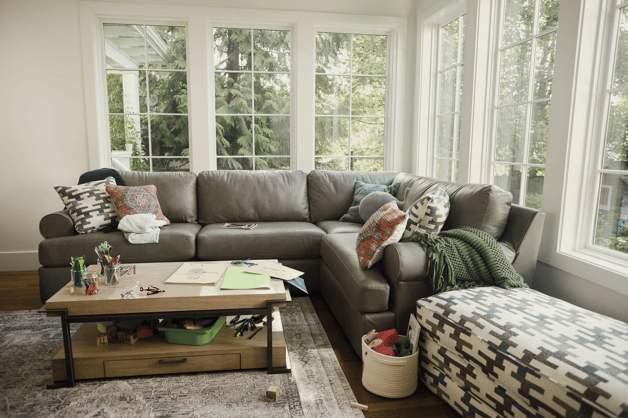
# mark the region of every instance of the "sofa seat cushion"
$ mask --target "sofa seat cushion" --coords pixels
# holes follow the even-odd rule
[[[46,239],[39,244],[39,261],[41,265],[48,267],[60,267],[69,266],[71,256],[85,255],[88,264],[96,264],[96,256],[94,248],[106,240],[113,248],[113,255],[120,255],[121,263],[159,262],[184,261],[194,259],[196,252],[196,236],[202,227],[198,224],[182,223],[173,223],[160,229],[159,243],[137,245],[129,243],[121,231],[110,233],[97,232],[89,234],[84,234]]]
[[[316,223],[317,226],[323,230],[328,234],[345,233],[359,233],[364,225],[360,223],[347,222],[335,220],[329,220],[327,221],[321,221]]]
[[[591,417],[598,416],[615,417],[624,416],[628,410],[628,383],[625,378],[628,337],[628,324],[587,310],[527,288],[505,290],[494,286],[446,292],[417,301],[417,317],[422,328],[422,361],[429,363],[437,370],[446,374],[460,386],[491,407],[501,416],[516,416],[523,411],[532,412],[522,416]],[[430,388],[438,391],[448,393],[445,388]]]
[[[343,289],[355,305],[354,308],[363,313],[381,312],[388,310],[390,287],[381,271],[381,263],[377,263],[370,270],[363,270],[359,265],[356,247],[357,233],[341,233],[324,235],[321,245],[321,254],[324,263],[330,270],[338,283],[339,287]]]
[[[200,259],[207,260],[260,259],[300,259],[319,258],[321,237],[326,233],[315,225],[308,222],[259,222],[257,226],[251,230],[229,229],[224,228],[222,223],[205,225],[198,235],[197,254]]]

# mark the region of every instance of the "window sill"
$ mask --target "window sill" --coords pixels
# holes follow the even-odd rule
[[[590,249],[581,249],[579,250],[573,250],[559,251],[550,256],[546,262],[551,266],[565,271],[569,273],[624,295],[628,296],[628,263],[606,254]]]

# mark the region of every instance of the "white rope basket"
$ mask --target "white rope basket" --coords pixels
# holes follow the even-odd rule
[[[418,382],[418,350],[410,356],[400,357],[393,357],[377,353],[366,344],[365,339],[366,335],[361,339],[363,366],[362,384],[368,391],[376,395],[388,398],[403,398],[411,395],[416,391]],[[399,342],[406,342],[407,336],[399,336]]]

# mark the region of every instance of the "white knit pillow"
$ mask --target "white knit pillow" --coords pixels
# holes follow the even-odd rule
[[[419,198],[407,211],[409,218],[402,239],[404,239],[416,233],[421,233],[438,234],[442,229],[449,213],[450,207],[449,197],[445,188],[439,188]]]

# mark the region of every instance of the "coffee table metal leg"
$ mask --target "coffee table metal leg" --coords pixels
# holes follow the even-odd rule
[[[68,311],[64,309],[62,310],[56,310],[52,312],[59,312],[61,317],[62,332],[64,344],[66,371],[67,380],[63,382],[55,382],[47,386],[50,389],[65,387],[72,387],[75,385],[74,366],[73,361],[72,346],[69,323],[68,320]]]
[[[284,367],[275,368],[273,365],[273,355],[272,334],[273,310],[273,305],[276,303],[285,303],[285,300],[268,300],[267,303],[267,320],[268,324],[267,335],[267,358],[268,374],[273,374],[290,373],[291,369]]]

